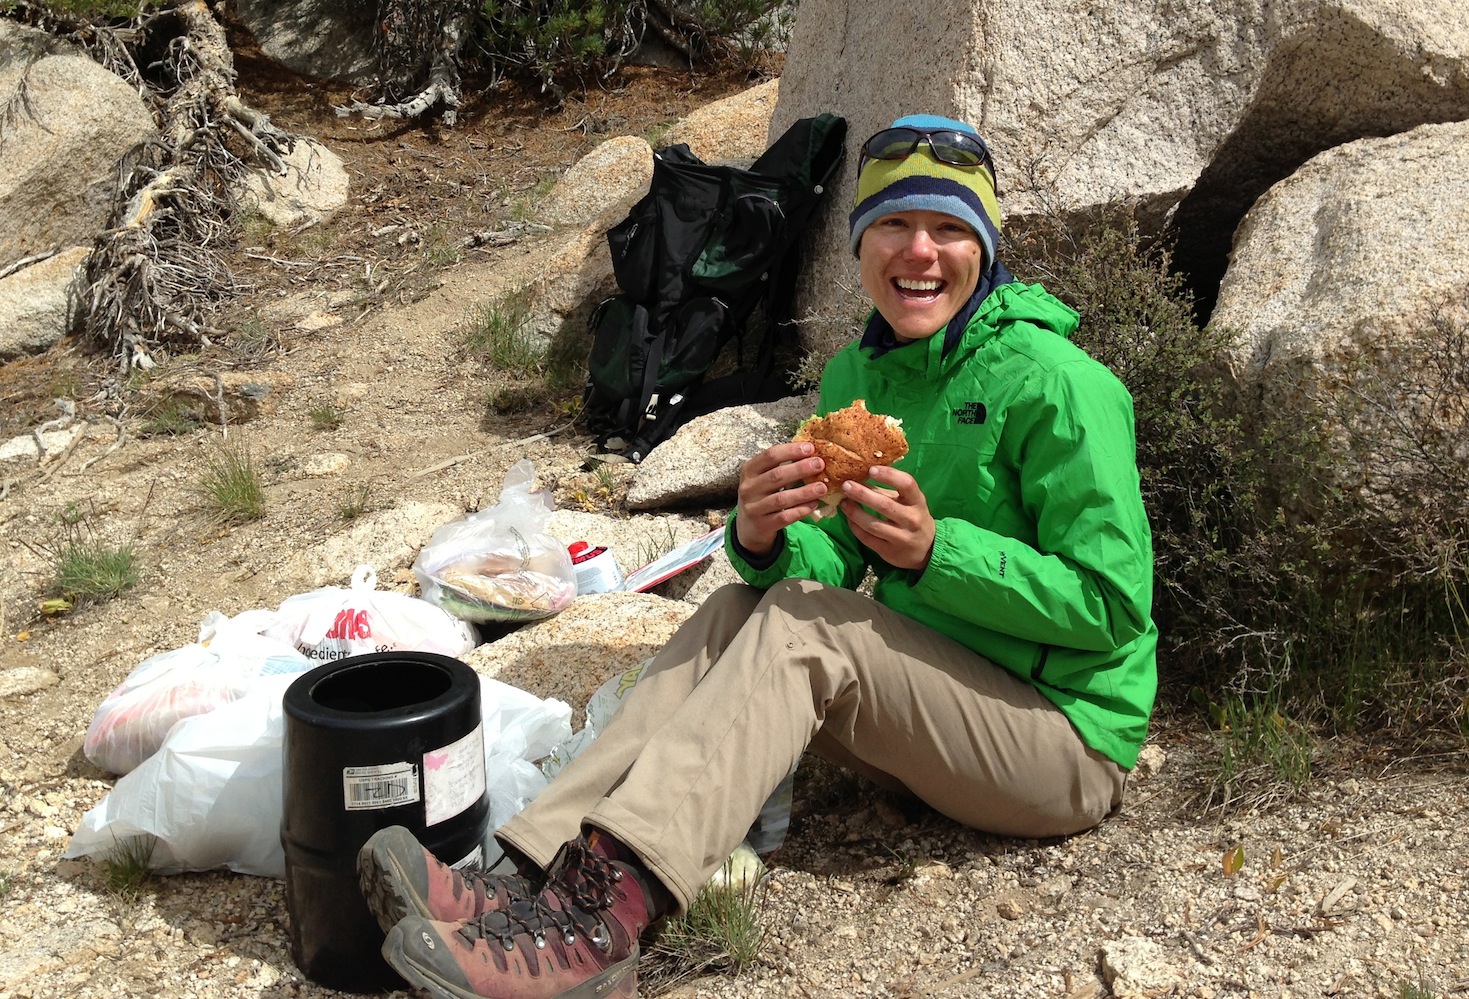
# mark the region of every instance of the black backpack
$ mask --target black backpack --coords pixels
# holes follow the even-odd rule
[[[776,347],[791,331],[789,312],[798,266],[797,242],[842,160],[847,121],[831,114],[798,120],[747,169],[705,164],[682,143],[656,151],[650,190],[607,235],[619,294],[602,302],[593,312],[584,415],[600,449],[636,463],[687,419],[725,406],[778,398],[790,392],[784,376],[775,370]],[[737,370],[714,378],[704,378],[726,344],[738,337]],[[764,330],[753,358],[746,358],[745,327],[757,306],[763,306]]]

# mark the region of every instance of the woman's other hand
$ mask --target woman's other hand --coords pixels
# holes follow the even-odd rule
[[[921,572],[927,565],[934,542],[936,527],[922,490],[910,474],[888,466],[876,466],[870,470],[870,478],[879,484],[879,489],[853,480],[842,484],[844,496],[841,508],[856,539],[892,566]]]

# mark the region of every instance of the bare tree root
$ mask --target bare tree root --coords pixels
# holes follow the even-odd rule
[[[143,67],[139,78],[160,119],[160,137],[133,148],[120,162],[111,226],[97,238],[72,295],[73,324],[84,337],[108,345],[122,369],[152,365],[151,346],[165,344],[207,345],[216,333],[208,318],[220,302],[240,290],[222,254],[235,213],[240,182],[251,164],[260,164],[281,175],[294,138],[238,99],[232,56],[221,24],[202,0],[185,1],[144,16],[101,49],[131,54],[148,45],[163,56]],[[99,39],[108,32],[93,28]]]
[[[442,124],[453,128],[462,102],[459,62],[462,49],[470,35],[472,9],[462,0],[379,0],[378,23],[383,27],[377,46],[379,90],[383,98],[377,103],[354,101],[334,109],[339,116],[358,115],[371,119],[416,119],[440,110]],[[410,82],[421,78],[417,68],[428,50],[426,82],[406,99],[397,100],[399,93],[418,85]]]

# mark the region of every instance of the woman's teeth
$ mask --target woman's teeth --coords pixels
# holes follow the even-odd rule
[[[893,282],[901,293],[919,296],[927,296],[931,295],[939,290],[943,282],[936,280],[918,280],[897,278]]]

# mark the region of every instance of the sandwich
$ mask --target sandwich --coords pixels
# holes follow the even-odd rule
[[[841,484],[849,480],[864,482],[869,478],[869,470],[875,465],[891,465],[908,453],[908,445],[899,419],[869,412],[863,399],[857,399],[849,406],[820,417],[811,417],[802,423],[793,437],[794,442],[811,442],[814,446],[814,454],[824,460],[825,468],[815,481],[823,481],[828,488],[813,516],[817,520],[835,513],[842,499]]]

